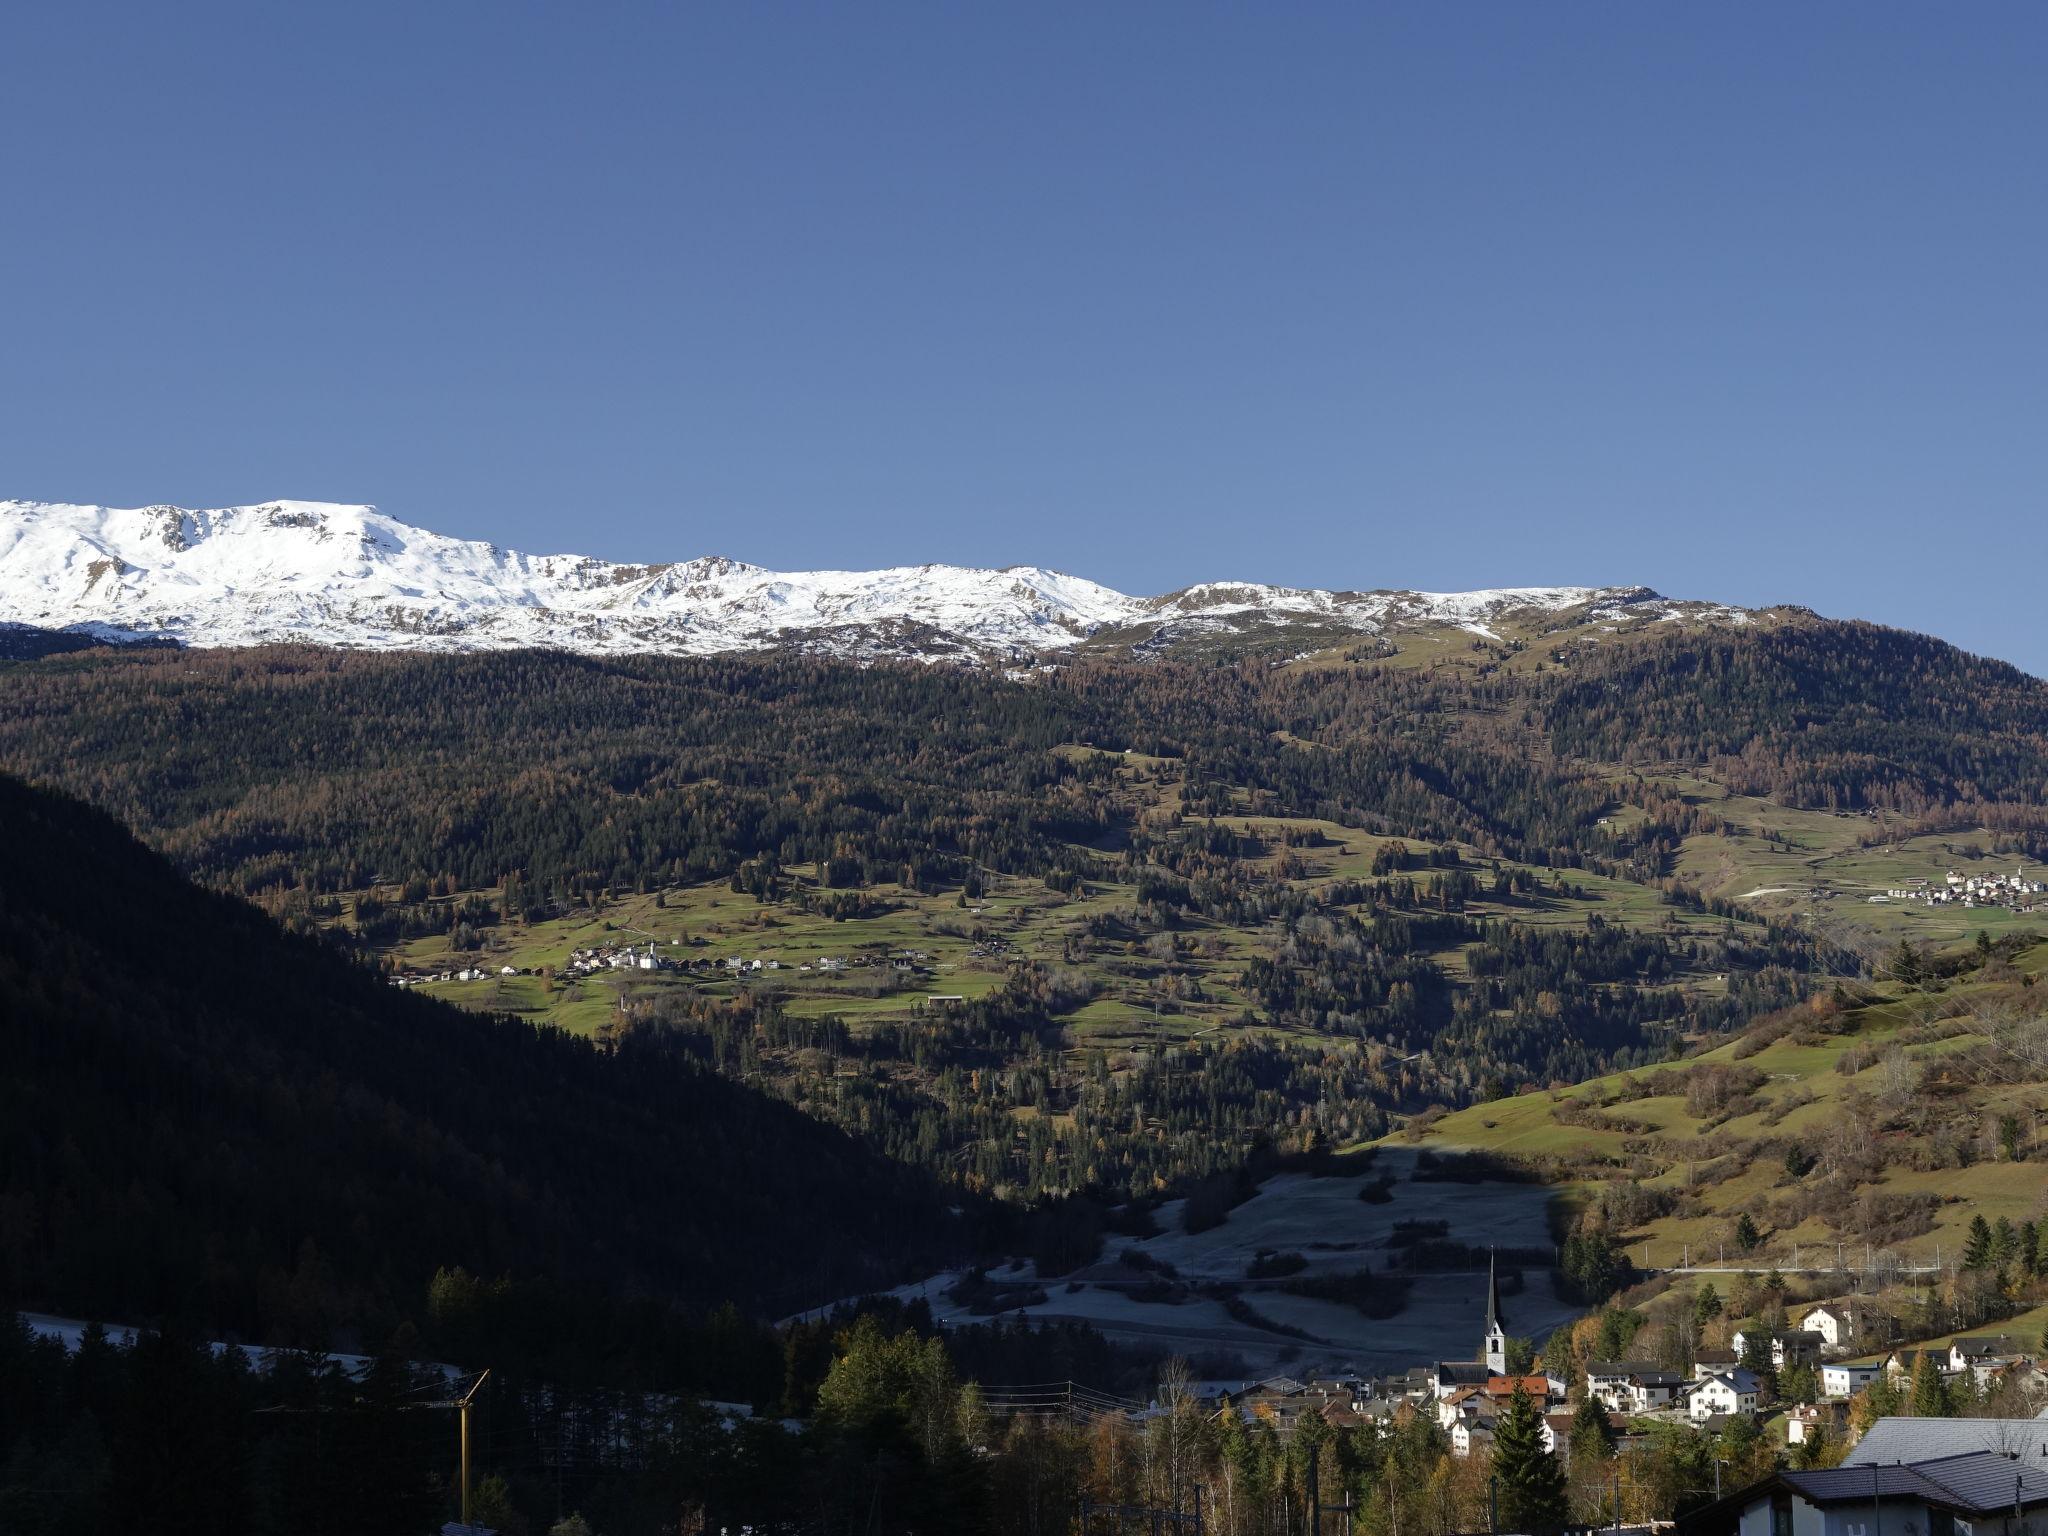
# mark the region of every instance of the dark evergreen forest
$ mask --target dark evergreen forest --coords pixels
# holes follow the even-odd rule
[[[202,892],[97,811],[0,776],[0,1052],[0,1299],[30,1309],[123,1320],[175,1319],[221,1336],[308,1347],[385,1337],[417,1309],[439,1267],[549,1285],[535,1310],[574,1319],[579,1301],[643,1298],[702,1311],[728,1301],[767,1315],[858,1291],[964,1249],[974,1234],[946,1213],[930,1180],[791,1108],[722,1079],[658,1034],[602,1050],[558,1031],[477,1016],[397,991],[325,945],[287,935],[241,899]]]

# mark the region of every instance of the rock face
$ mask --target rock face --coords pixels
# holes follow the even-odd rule
[[[1030,566],[991,570],[932,565],[861,572],[778,572],[716,556],[668,564],[622,564],[573,555],[532,555],[413,528],[366,506],[294,501],[212,510],[157,506],[129,509],[12,500],[0,503],[0,624],[201,646],[305,643],[341,647],[456,650],[543,646],[590,653],[710,653],[790,646],[830,655],[1025,662],[1078,650],[1145,656],[1191,646],[1326,644],[1422,627],[1452,627],[1492,637],[1503,620],[1539,619],[1547,626],[1629,627],[1674,619],[1747,623],[1746,610],[1664,599],[1647,588],[1546,587],[1450,593],[1329,591],[1211,582],[1156,597],[1133,597],[1089,581]]]

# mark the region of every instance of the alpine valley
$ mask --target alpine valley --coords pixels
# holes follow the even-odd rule
[[[1209,1379],[1320,1375],[1393,1417],[1337,1416],[1345,1488],[1377,1488],[1373,1532],[1478,1530],[1484,1493],[1402,1372],[1471,1360],[1483,1320],[1500,1355],[1580,1383],[1594,1360],[1650,1358],[1690,1371],[1744,1320],[1847,1292],[1889,1346],[2004,1321],[2037,1337],[2048,1317],[2037,1114],[2048,1100],[2047,682],[1924,636],[1786,607],[1752,611],[1616,588],[1344,593],[1216,583],[1145,599],[1039,569],[780,573],[721,559],[636,567],[444,539],[363,508],[292,501],[206,512],[0,505],[0,1290],[59,1346],[0,1332],[0,1367],[86,1425],[101,1355],[82,1319],[167,1326],[151,1347],[116,1353],[134,1401],[211,1402],[177,1429],[235,1499],[304,1499],[305,1529],[412,1529],[449,1502],[429,1430],[395,1404],[441,1384],[403,1359],[492,1367],[506,1506],[604,1508],[607,1530],[666,1530],[680,1500],[776,1531],[864,1531],[877,1490],[932,1503],[900,1529],[1066,1530],[1000,1511],[1050,1509],[1225,1418],[1178,1396],[1166,1416],[1133,1415],[1174,1355]],[[1706,1457],[1772,1454],[1672,1424],[1625,1451],[1632,1510],[1659,1519],[1696,1497]],[[1269,1502],[1300,1496],[1315,1443],[1283,1382],[1249,1435]],[[318,1482],[329,1415],[414,1501],[386,1519]],[[0,1523],[56,1474],[93,1488],[98,1429],[76,1429],[0,1481]],[[193,1341],[387,1353],[366,1375],[265,1354],[260,1388]],[[1722,1247],[1777,1275],[1706,1303],[1682,1261]],[[134,1466],[159,1433],[134,1405],[114,1413],[114,1462]],[[960,1386],[1070,1380],[1054,1424],[1038,1398]],[[1204,1487],[1240,1453],[1200,1439]],[[1571,1494],[1590,1517],[1613,1488],[1604,1471]],[[1861,1246],[1859,1274],[1801,1273]],[[141,1484],[96,1507],[146,1510]]]

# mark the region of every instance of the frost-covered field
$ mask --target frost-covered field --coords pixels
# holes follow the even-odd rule
[[[1486,1269],[1417,1275],[1399,1315],[1374,1321],[1348,1305],[1291,1294],[1276,1280],[1249,1280],[1246,1271],[1261,1251],[1301,1254],[1304,1276],[1387,1272],[1401,1251],[1392,1241],[1396,1222],[1443,1221],[1447,1241],[1504,1248],[1548,1248],[1548,1189],[1534,1185],[1416,1181],[1414,1151],[1381,1150],[1369,1174],[1321,1178],[1292,1174],[1274,1177],[1218,1226],[1194,1235],[1181,1230],[1182,1203],[1160,1208],[1161,1234],[1143,1241],[1109,1237],[1100,1262],[1072,1276],[1038,1281],[1028,1262],[990,1271],[991,1282],[1042,1285],[1047,1299],[1000,1314],[1085,1321],[1116,1340],[1191,1355],[1235,1354],[1252,1374],[1284,1368],[1293,1373],[1320,1366],[1382,1372],[1439,1359],[1472,1359],[1478,1352],[1485,1303]],[[1509,1332],[1540,1340],[1579,1310],[1556,1296],[1548,1269],[1531,1267],[1519,1284],[1504,1273],[1503,1302]],[[1118,1262],[1128,1248],[1168,1267],[1190,1285],[1228,1281],[1259,1318],[1309,1334],[1294,1338],[1232,1316],[1222,1300],[1185,1292],[1182,1301],[1142,1300],[1135,1293],[1155,1276]],[[988,1319],[949,1295],[961,1274],[953,1271],[901,1289],[898,1296],[924,1296],[942,1323],[965,1324]],[[1361,1200],[1361,1187],[1386,1175],[1393,1178],[1385,1204]]]

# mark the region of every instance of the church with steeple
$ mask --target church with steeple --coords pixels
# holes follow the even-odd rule
[[[1489,1380],[1508,1375],[1506,1318],[1501,1303],[1496,1256],[1490,1252],[1483,1339],[1478,1356],[1474,1361],[1438,1362],[1435,1368],[1435,1391],[1439,1398],[1447,1397],[1460,1387],[1484,1387]]]
[[[1495,1255],[1490,1250],[1488,1288],[1484,1338],[1480,1357],[1492,1375],[1503,1375],[1507,1373],[1505,1318],[1501,1307]]]

